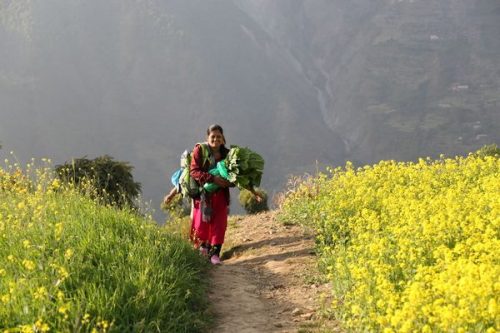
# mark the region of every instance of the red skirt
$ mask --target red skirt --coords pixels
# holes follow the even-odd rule
[[[227,228],[228,210],[226,194],[222,189],[211,194],[209,198],[209,204],[212,209],[212,213],[210,221],[206,222],[202,220],[201,200],[197,199],[193,200],[192,217],[192,221],[190,237],[195,246],[198,246],[202,243],[207,243],[213,245],[223,244],[225,233]]]

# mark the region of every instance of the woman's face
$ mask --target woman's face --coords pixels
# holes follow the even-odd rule
[[[215,131],[211,131],[207,137],[207,141],[210,147],[216,149],[217,149],[224,143],[223,141],[223,137],[222,133],[218,130],[213,130]]]

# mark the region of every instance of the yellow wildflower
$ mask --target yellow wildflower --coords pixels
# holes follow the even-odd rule
[[[37,299],[41,299],[45,298],[48,294],[47,290],[44,286],[37,288],[37,289],[34,293],[34,298]]]
[[[6,303],[10,302],[11,298],[9,294],[5,294],[1,296],[0,297],[0,301],[4,304],[8,304]]]
[[[61,185],[59,179],[57,179],[57,178],[53,180],[51,185],[54,190],[57,190],[60,186]]]
[[[38,319],[35,324],[36,330],[40,332],[47,332],[51,329],[50,328],[47,323],[45,323],[41,320],[43,319]]]
[[[67,304],[64,304],[58,308],[58,312],[63,315],[63,316],[66,320],[68,317],[68,313],[70,308],[70,304],[69,303],[65,303]]]
[[[34,262],[30,260],[24,259],[22,262],[23,266],[27,269],[31,271],[32,270],[34,270],[35,266]]]
[[[61,280],[62,280],[66,279],[69,275],[69,274],[65,268],[61,266],[58,269]]]
[[[33,331],[34,331],[32,326],[30,325],[23,325],[19,327],[19,331],[22,333],[33,333]]]
[[[70,248],[68,248],[65,252],[64,256],[66,260],[69,260],[73,255],[74,251]]]
[[[90,314],[86,313],[83,317],[81,321],[82,323],[82,325],[88,324],[90,321]]]
[[[62,234],[63,228],[63,224],[60,222],[55,224],[55,228],[54,231],[56,239],[59,240]]]

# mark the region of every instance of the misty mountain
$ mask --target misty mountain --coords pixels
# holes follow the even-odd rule
[[[401,159],[413,159],[418,156],[445,154],[463,154],[485,144],[500,141],[500,37],[500,2],[495,0],[384,0],[326,1],[254,1],[236,0],[238,4],[293,58],[296,68],[317,92],[325,123],[345,141],[351,158],[366,163],[388,158]]]
[[[84,156],[92,157],[107,154],[135,165],[134,178],[143,184],[145,199],[152,200],[155,209],[169,187],[168,176],[177,166],[180,152],[204,139],[207,126],[216,122],[223,126],[229,144],[243,145],[261,153],[267,162],[262,186],[272,192],[281,189],[288,175],[314,171],[317,163],[339,165],[349,158],[364,164],[386,158],[411,159],[425,155],[466,153],[490,142],[498,142],[500,130],[500,4],[495,0],[413,0],[297,1],[112,0],[108,1],[58,0],[49,1],[3,0],[0,4],[0,140],[4,147],[0,154],[13,150],[23,161],[32,157],[50,157],[57,163]]]

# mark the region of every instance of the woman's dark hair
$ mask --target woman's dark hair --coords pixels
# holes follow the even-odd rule
[[[209,126],[207,130],[207,137],[213,131],[219,131],[222,135],[223,143],[221,146],[223,147],[223,151],[224,150],[228,149],[225,147],[226,141],[223,131],[222,127],[220,125],[216,124],[213,124]]]
[[[213,131],[218,131],[222,134],[223,134],[223,130],[221,126],[217,124],[212,124],[214,125],[210,125],[207,130],[207,135],[211,135],[209,134]]]

